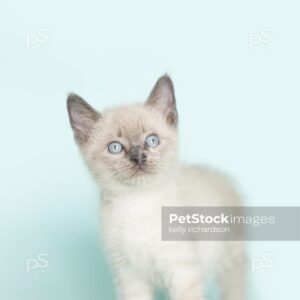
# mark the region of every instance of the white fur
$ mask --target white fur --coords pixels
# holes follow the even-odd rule
[[[189,300],[204,299],[203,290],[206,281],[215,273],[221,275],[229,270],[231,278],[226,278],[229,274],[223,275],[223,295],[226,300],[241,300],[243,296],[244,282],[243,265],[243,248],[241,243],[211,242],[167,242],[161,240],[161,206],[215,206],[238,205],[238,198],[225,177],[208,170],[180,165],[177,170],[158,186],[138,189],[134,187],[125,190],[121,187],[112,191],[103,190],[102,197],[102,220],[103,236],[108,252],[116,271],[120,293],[120,299],[152,299],[152,286],[161,285],[167,287],[173,299],[184,299]],[[238,264],[234,266],[236,260]]]

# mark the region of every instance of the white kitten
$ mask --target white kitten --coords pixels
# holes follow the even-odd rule
[[[102,222],[103,236],[108,254],[113,264],[116,276],[120,299],[153,300],[153,287],[162,286],[168,289],[171,299],[178,300],[199,300],[206,299],[204,292],[205,283],[212,275],[217,274],[220,281],[222,300],[244,300],[244,255],[243,244],[238,242],[169,242],[161,240],[161,206],[239,206],[239,199],[227,178],[215,172],[202,168],[183,165],[177,161],[178,139],[177,125],[178,118],[172,81],[167,75],[159,79],[145,104],[123,106],[99,113],[78,96],[72,93],[68,99],[68,109],[71,125],[77,142],[84,158],[94,175],[102,190]]]

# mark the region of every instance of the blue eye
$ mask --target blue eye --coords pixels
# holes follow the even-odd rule
[[[113,154],[117,154],[121,152],[123,149],[123,147],[121,143],[117,142],[113,142],[109,144],[108,147],[109,152]]]
[[[153,148],[158,146],[160,142],[160,141],[158,137],[159,136],[154,135],[150,135],[146,138],[146,142],[145,140],[147,146]]]

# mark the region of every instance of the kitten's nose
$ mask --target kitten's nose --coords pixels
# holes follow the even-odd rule
[[[144,151],[141,147],[137,146],[136,147],[132,147],[129,151],[129,157],[130,161],[131,161],[135,163],[140,166],[145,165],[147,157],[146,153]]]

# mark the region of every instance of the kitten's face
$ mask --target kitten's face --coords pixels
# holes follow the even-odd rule
[[[98,113],[78,96],[70,95],[68,101],[68,106],[71,124],[75,134],[75,138],[91,170],[102,185],[107,186],[125,185],[129,186],[140,185],[162,179],[172,171],[172,167],[176,161],[177,151],[177,114],[172,83],[168,77],[164,76],[157,83],[145,104],[124,106]]]

